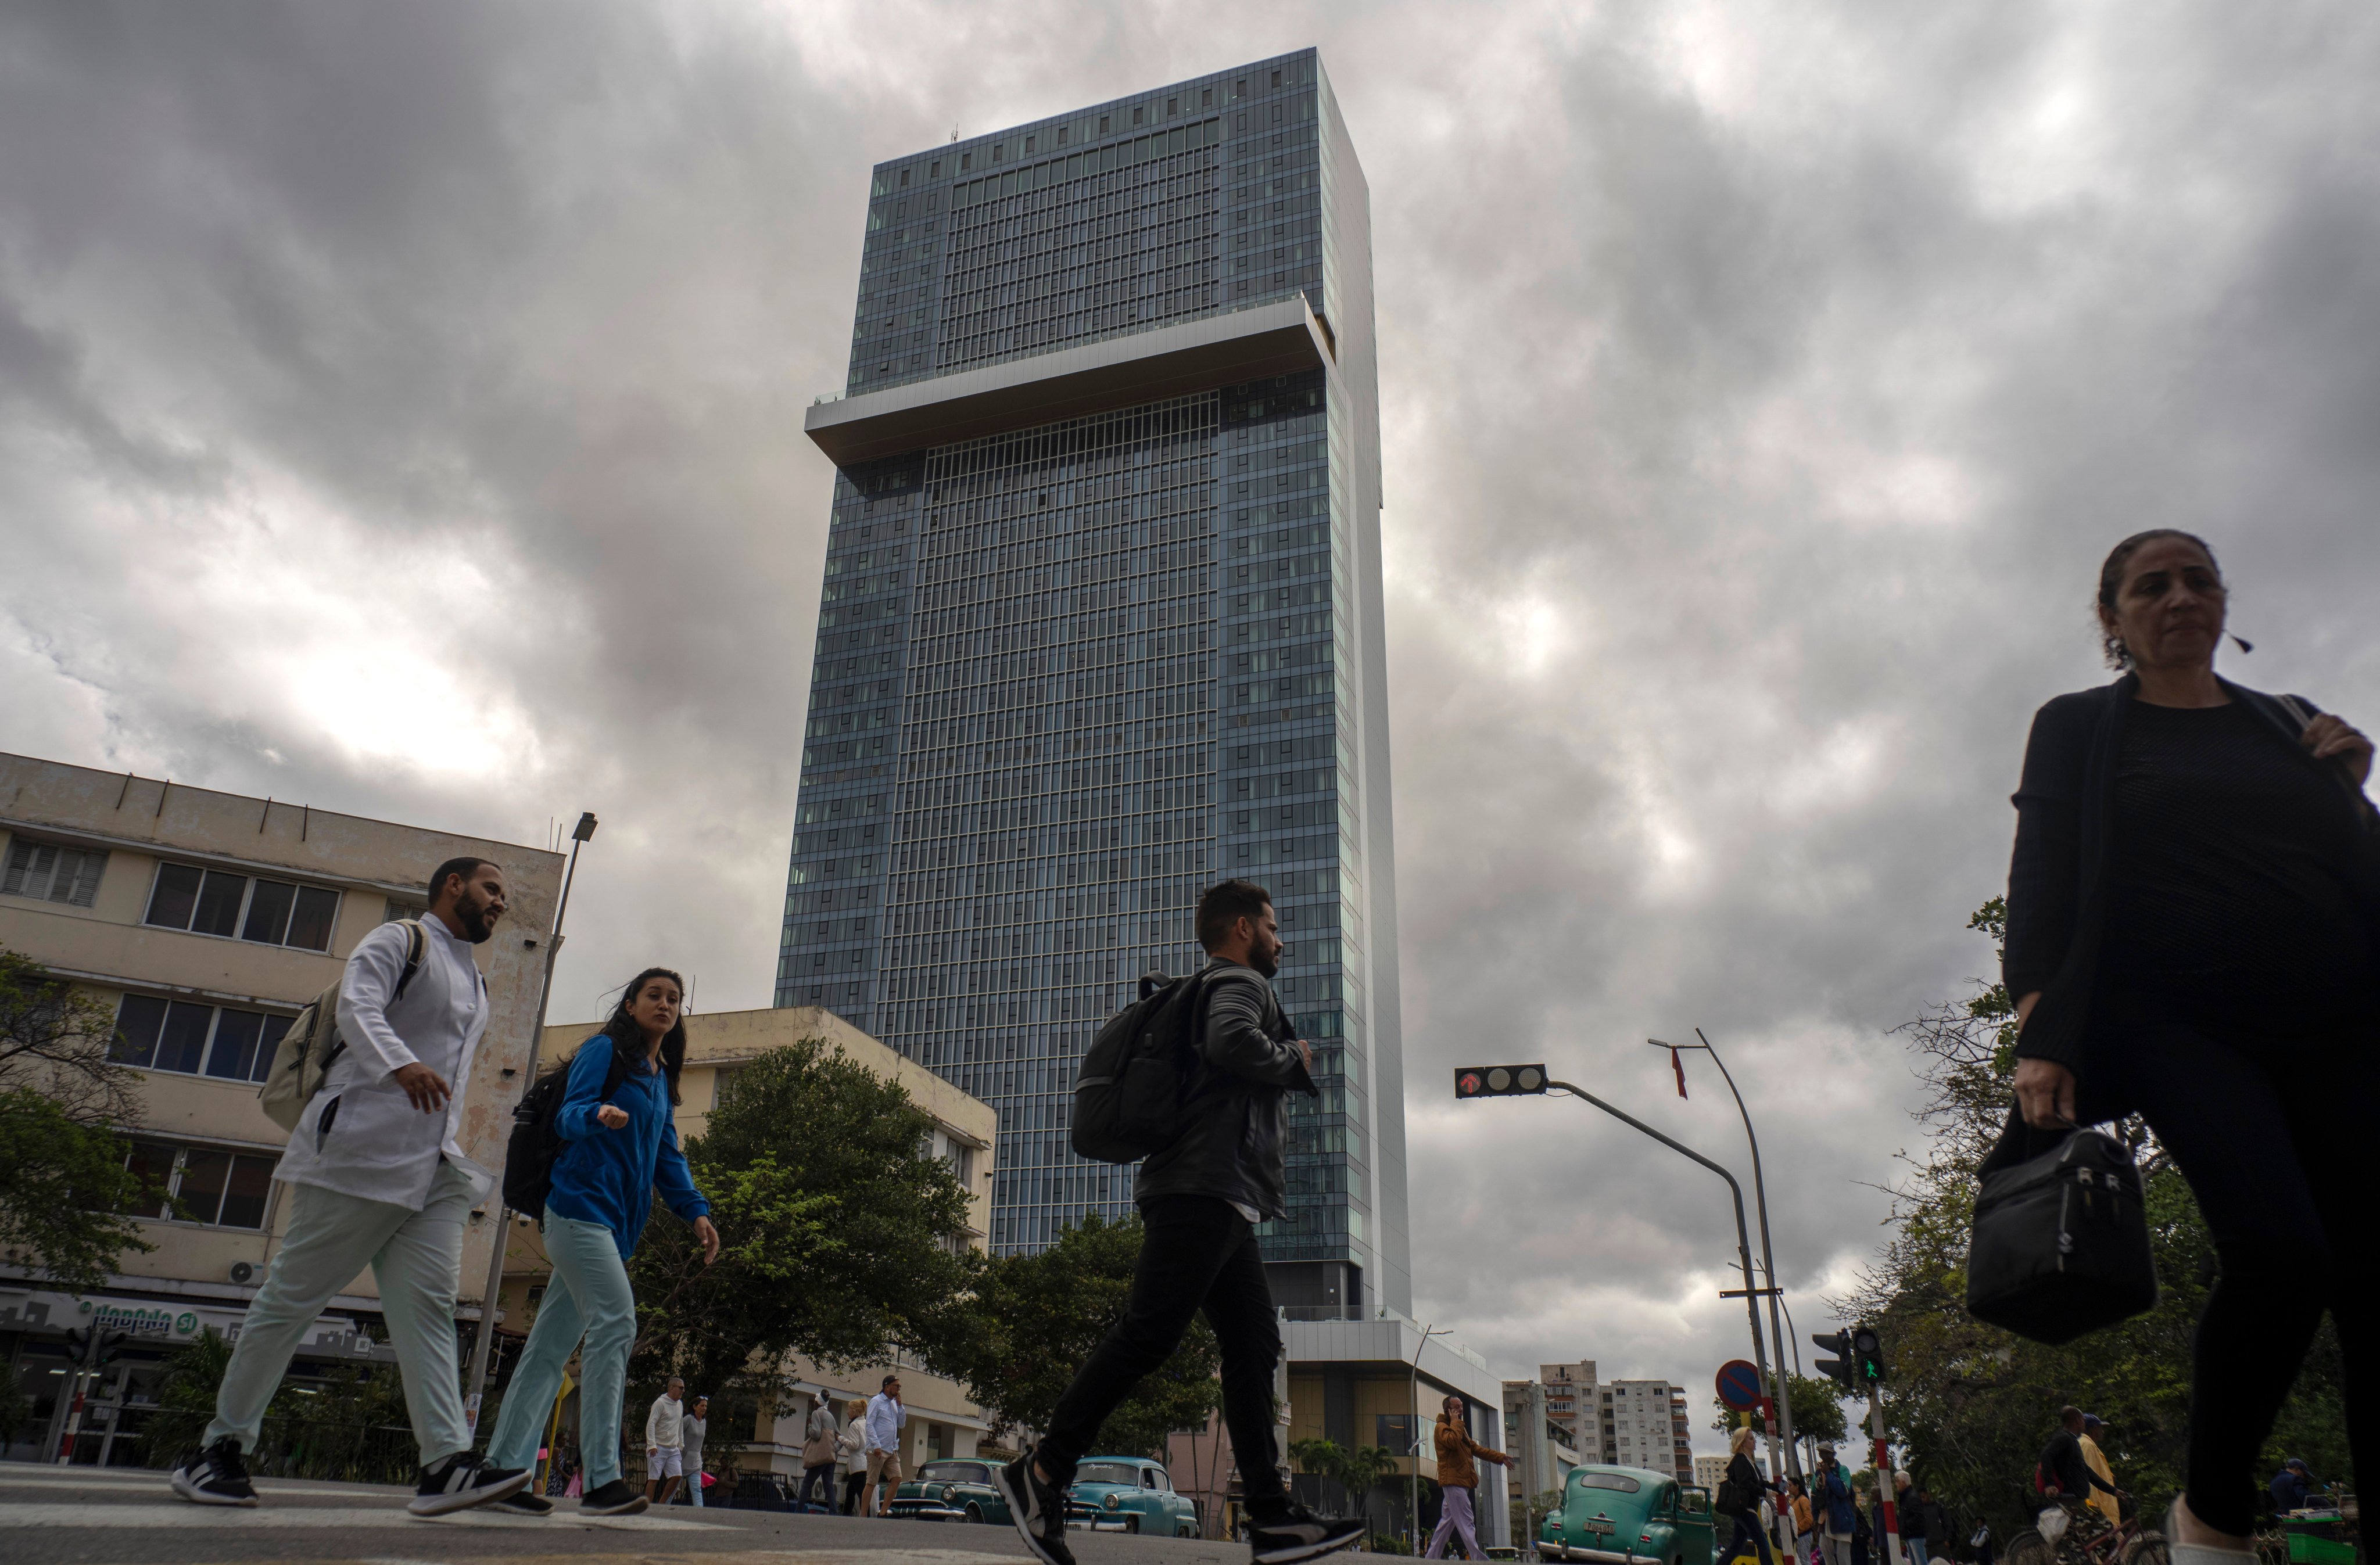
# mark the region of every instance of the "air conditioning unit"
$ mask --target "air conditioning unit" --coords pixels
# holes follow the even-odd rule
[[[229,1270],[229,1280],[236,1284],[245,1285],[252,1281],[257,1274],[257,1267],[252,1263],[246,1261],[234,1262]]]

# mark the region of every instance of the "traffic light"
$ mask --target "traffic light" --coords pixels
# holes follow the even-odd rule
[[[1852,1334],[1848,1332],[1813,1335],[1815,1344],[1838,1355],[1833,1358],[1820,1358],[1814,1361],[1815,1367],[1847,1391],[1858,1389],[1854,1373]]]
[[[69,1328],[66,1335],[77,1359],[85,1360],[92,1366],[107,1365],[113,1361],[129,1336],[128,1331],[94,1327]],[[91,1353],[91,1335],[95,1330],[100,1334],[96,1353]]]
[[[1880,1339],[1874,1328],[1863,1326],[1852,1332],[1852,1346],[1860,1380],[1864,1385],[1881,1384],[1886,1377],[1887,1369],[1881,1352]]]
[[[1544,1095],[1548,1088],[1548,1077],[1543,1064],[1519,1064],[1515,1065],[1479,1065],[1458,1067],[1454,1075],[1458,1101],[1494,1096]]]

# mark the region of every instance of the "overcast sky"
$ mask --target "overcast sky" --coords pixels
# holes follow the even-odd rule
[[[2380,23],[2365,6],[1438,4],[1013,3],[104,5],[64,0],[0,15],[0,748],[528,843],[595,809],[554,1014],[578,1020],[647,961],[681,964],[710,1011],[769,1003],[831,479],[799,420],[843,377],[871,162],[1306,43],[1319,45],[1371,182],[1386,428],[1388,605],[1418,1314],[1452,1325],[1502,1373],[1577,1357],[1693,1388],[1699,1449],[1712,1372],[1747,1346],[1718,1183],[1581,1104],[1446,1102],[1457,1060],[1536,1057],[1742,1169],[1742,1129],[1706,1062],[1682,1104],[1647,1037],[1708,1033],[1726,1049],[1764,1134],[1779,1265],[1804,1334],[1874,1248],[1914,1086],[1890,1027],[1991,968],[1965,915],[2001,887],[2027,719],[2047,696],[2100,680],[2087,611],[2098,558],[2136,527],[2180,524],[2216,544],[2255,654],[2225,672],[2380,719],[2371,590],[2380,551]]]

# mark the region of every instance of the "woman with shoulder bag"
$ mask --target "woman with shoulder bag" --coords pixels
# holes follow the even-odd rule
[[[1734,1537],[1718,1558],[1729,1560],[1746,1551],[1747,1542],[1759,1565],[1778,1565],[1760,1521],[1760,1506],[1766,1486],[1752,1454],[1757,1438],[1753,1428],[1745,1425],[1733,1432],[1730,1444],[1730,1455],[1724,1480],[1714,1501],[1717,1511],[1734,1520]]]
[[[2339,718],[2221,680],[2212,667],[2225,627],[2228,588],[2208,546],[2189,533],[2155,528],[2119,543],[2101,569],[2096,611],[2114,684],[2055,698],[2035,716],[2025,757],[2009,891],[2004,977],[2021,1024],[2015,1088],[2024,1122],[2041,1131],[2141,1114],[2188,1180],[2215,1240],[2222,1268],[2196,1331],[2186,1488],[2165,1523],[2176,1565],[2249,1565],[2255,1460],[2327,1304],[2347,1357],[2349,1439],[2360,1471],[2378,1474],[2380,1337],[2374,1332],[2376,1222],[2361,1153],[2380,1102],[2374,1017],[2380,928],[2380,819],[2362,794],[2374,745]]]

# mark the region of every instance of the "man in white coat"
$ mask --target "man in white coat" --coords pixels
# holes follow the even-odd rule
[[[509,1498],[529,1484],[529,1471],[493,1469],[474,1454],[462,1404],[454,1309],[467,1215],[492,1186],[492,1175],[464,1156],[456,1138],[466,1087],[489,1016],[487,991],[470,948],[488,940],[507,906],[504,872],[495,863],[467,856],[442,864],[429,884],[430,912],[422,920],[384,923],[359,940],[346,966],[337,1006],[338,1040],[320,1089],[308,1105],[273,1176],[290,1186],[290,1224],[244,1322],[218,1393],[216,1416],[171,1477],[175,1493],[200,1504],[255,1506],[242,1452],[255,1449],[264,1413],[302,1337],[331,1299],[369,1263],[377,1281],[419,1452],[421,1473],[411,1512],[430,1516]]]

